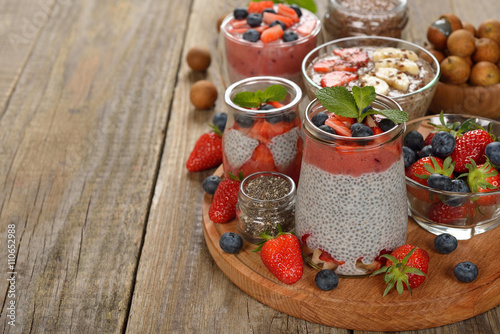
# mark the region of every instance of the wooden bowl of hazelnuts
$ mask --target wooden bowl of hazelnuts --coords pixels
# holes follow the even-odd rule
[[[427,38],[431,45],[427,48],[440,61],[441,75],[434,97],[429,108],[431,112],[436,113],[443,111],[447,113],[476,115],[491,118],[500,118],[500,21],[493,19],[484,20],[477,28],[466,22],[462,22],[455,14],[444,14],[430,25],[427,32]]]

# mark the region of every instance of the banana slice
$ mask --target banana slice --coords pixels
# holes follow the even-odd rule
[[[385,95],[388,93],[389,89],[389,85],[383,80],[374,76],[366,74],[359,79],[366,84],[368,86],[373,86],[376,92],[376,93],[380,94]]]
[[[408,89],[410,82],[408,76],[404,73],[394,68],[378,68],[375,72],[375,76],[386,81],[389,85],[402,92],[406,93]]]
[[[372,58],[375,62],[376,61],[387,58],[398,58],[407,59],[411,60],[416,61],[419,59],[417,54],[414,52],[410,50],[396,48],[389,47],[385,48],[378,49],[373,53]]]
[[[419,74],[419,68],[417,64],[412,60],[407,59],[403,58],[385,58],[375,62],[375,68],[396,68],[396,69],[410,74],[416,76]]]

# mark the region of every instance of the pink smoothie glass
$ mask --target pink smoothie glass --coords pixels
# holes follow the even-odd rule
[[[386,132],[368,137],[347,137],[328,133],[315,126],[310,119],[317,113],[326,110],[316,98],[308,105],[303,125],[305,136],[301,174],[297,191],[296,214],[296,232],[302,243],[302,248],[306,261],[315,268],[335,270],[339,275],[348,276],[366,275],[381,267],[383,263],[380,255],[390,252],[405,243],[408,219],[408,215],[402,145],[402,135],[405,130],[405,123],[398,124]],[[388,109],[402,109],[394,100],[378,94],[376,99],[371,105],[375,110]]]

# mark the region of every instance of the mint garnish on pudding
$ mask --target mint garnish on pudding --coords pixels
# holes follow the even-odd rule
[[[375,100],[377,95],[373,86],[368,86],[362,87],[354,86],[352,89],[352,94],[346,87],[340,86],[336,86],[334,87],[327,87],[320,89],[316,92],[316,96],[321,104],[330,112],[331,112],[338,116],[355,119],[357,123],[361,123],[370,115],[382,115],[395,123],[402,123],[408,121],[408,114],[402,110],[392,109],[376,110],[370,107],[370,104]]]
[[[241,92],[235,95],[233,102],[237,105],[244,108],[257,108],[266,103],[271,102],[277,102],[281,101],[285,99],[287,94],[287,89],[280,85],[276,84],[268,87],[262,91],[263,90],[258,90],[255,92],[246,91],[248,92]]]

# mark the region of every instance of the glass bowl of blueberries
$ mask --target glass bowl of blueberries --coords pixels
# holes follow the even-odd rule
[[[473,236],[492,230],[500,224],[500,174],[498,170],[500,163],[500,142],[496,139],[500,134],[500,122],[485,118],[470,115],[442,114],[422,117],[408,122],[404,138],[404,157],[409,213],[419,225],[428,231],[435,234],[449,233],[461,240],[469,239]]]

